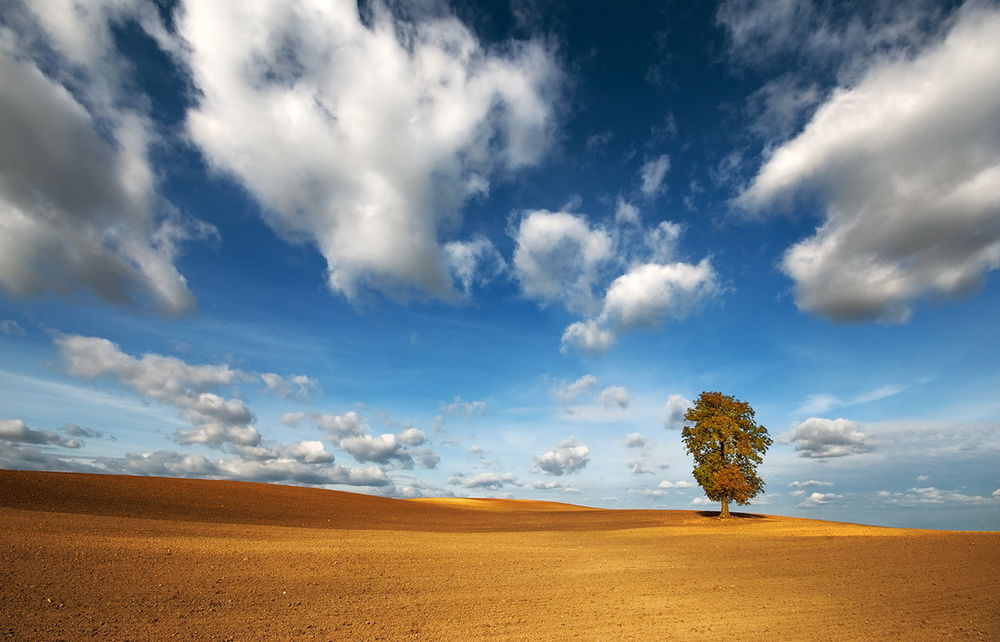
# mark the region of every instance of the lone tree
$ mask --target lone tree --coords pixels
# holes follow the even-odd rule
[[[720,518],[730,518],[728,503],[732,500],[743,506],[763,491],[764,483],[757,475],[756,466],[762,462],[764,454],[772,442],[765,427],[756,423],[754,410],[749,404],[718,392],[702,392],[692,408],[688,409],[684,417],[688,425],[681,430],[685,447],[695,460],[693,475],[710,500],[721,502]]]

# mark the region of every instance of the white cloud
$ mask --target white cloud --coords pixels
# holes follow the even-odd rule
[[[260,377],[266,387],[278,397],[288,399],[294,399],[303,401],[308,400],[310,394],[319,388],[316,381],[305,375],[298,375],[283,377],[274,373],[261,373]]]
[[[974,505],[995,504],[997,499],[1000,499],[1000,490],[994,491],[990,497],[975,495],[970,495],[953,490],[945,490],[934,487],[922,487],[918,488],[911,488],[903,492],[878,491],[877,497],[888,503],[903,506],[914,506],[948,504],[953,505]]]
[[[445,244],[444,249],[453,279],[467,296],[471,294],[472,289],[475,284],[486,284],[504,273],[507,269],[507,263],[491,242],[483,236],[477,236],[469,241],[453,241]]]
[[[0,441],[38,445],[51,445],[73,449],[79,448],[83,445],[78,439],[66,438],[52,431],[36,430],[30,428],[20,419],[0,419]]]
[[[567,327],[561,337],[561,352],[566,353],[571,349],[594,354],[601,354],[607,351],[616,341],[616,336],[611,330],[602,327],[598,321],[591,319],[590,320],[575,322]]]
[[[408,446],[420,446],[427,442],[426,434],[422,431],[414,427],[410,427],[401,432],[398,437],[401,443]]]
[[[790,247],[783,256],[782,268],[795,282],[796,303],[801,310],[844,322],[877,319],[899,323],[909,318],[914,301],[925,296],[962,296],[978,288],[984,272],[1000,267],[1000,138],[1000,74],[1000,9],[971,3],[962,9],[946,37],[913,55],[877,59],[853,85],[833,92],[798,136],[775,150],[737,202],[758,211],[804,191],[817,195],[825,208],[825,218],[815,235]]]
[[[459,396],[455,396],[451,403],[446,404],[442,403],[441,406],[442,410],[446,415],[464,418],[468,419],[473,416],[485,412],[488,404],[484,401],[479,400],[471,401],[465,401]]]
[[[713,505],[717,503],[704,497],[697,497],[692,499],[690,503],[692,505],[698,506]]]
[[[675,482],[664,480],[658,484],[658,488],[663,489],[684,489],[693,487],[693,483],[683,480]]]
[[[843,495],[831,493],[825,493],[813,492],[803,501],[796,505],[799,507],[807,508],[811,507],[815,507],[837,502],[839,500],[843,499]]]
[[[623,444],[628,448],[643,448],[648,444],[647,440],[640,432],[633,432],[626,435],[623,439]]]
[[[555,476],[577,472],[583,469],[589,461],[589,448],[584,445],[577,445],[574,439],[570,438],[559,443],[557,447],[534,458],[534,471]]]
[[[571,383],[561,385],[553,390],[553,394],[560,400],[568,403],[574,401],[583,394],[593,388],[598,382],[598,378],[590,374],[585,374]]]
[[[833,486],[832,482],[821,481],[817,480],[809,480],[805,481],[793,481],[788,484],[788,487],[792,488],[801,489],[816,487],[826,487]]]
[[[645,241],[650,251],[650,261],[657,264],[667,264],[673,261],[682,229],[681,225],[668,221],[661,221],[647,233]]]
[[[156,33],[159,25],[153,8],[139,3],[94,1],[83,11],[69,2],[29,3],[8,6],[5,15],[15,26],[0,30],[0,85],[8,89],[0,97],[0,157],[7,159],[0,168],[0,208],[4,213],[4,225],[0,240],[0,289],[16,296],[87,289],[102,298],[116,302],[149,301],[159,312],[173,316],[191,311],[196,304],[184,278],[177,270],[178,245],[185,240],[214,235],[215,229],[202,222],[184,220],[157,191],[156,173],[148,158],[157,138],[149,117],[123,89],[132,85],[129,66],[117,57],[110,22],[134,17],[148,30]]]
[[[326,431],[334,441],[338,441],[348,437],[365,435],[368,430],[368,425],[365,419],[358,413],[353,410],[343,414],[294,412],[282,415],[280,419],[281,423],[287,426],[296,426],[305,421],[309,422]]]
[[[558,482],[554,481],[535,481],[531,484],[533,488],[541,490],[551,490],[558,489],[562,488],[562,484]]]
[[[606,407],[617,406],[623,409],[628,408],[631,398],[626,388],[622,386],[611,386],[602,390],[598,396],[598,401]]]
[[[640,170],[640,178],[641,180],[640,189],[643,194],[648,197],[653,197],[661,193],[664,188],[663,181],[670,167],[670,158],[666,155],[662,155],[644,163]]]
[[[510,473],[501,474],[486,472],[477,475],[465,481],[462,485],[464,488],[497,490],[506,485],[523,486],[523,483],[514,475]]]
[[[350,468],[338,465],[316,465],[285,457],[261,460],[232,459],[210,460],[200,455],[179,453],[172,451],[161,450],[156,452],[139,454],[131,453],[120,459],[105,458],[98,461],[110,470],[129,474],[178,476],[185,477],[208,477],[261,482],[289,482],[317,485],[383,486],[389,481],[382,470],[376,467]]]
[[[780,443],[795,443],[795,449],[802,457],[817,458],[829,458],[869,452],[874,448],[873,440],[861,430],[861,423],[840,418],[834,420],[812,417],[793,425],[791,430],[780,437]]]
[[[694,403],[679,394],[672,394],[668,398],[663,410],[663,413],[660,419],[666,429],[671,430],[680,430],[684,424],[684,417],[688,409],[692,408]]]
[[[614,280],[606,293],[601,319],[613,323],[623,329],[642,327],[657,327],[667,318],[684,318],[698,302],[717,292],[718,288],[715,272],[707,258],[695,265],[684,263],[659,264],[651,263],[635,266],[627,273]]]
[[[512,235],[516,243],[513,259],[514,271],[525,297],[547,304],[559,302],[572,312],[585,314],[595,312],[598,305],[593,291],[602,267],[614,257],[612,238],[604,229],[591,227],[585,217],[563,212],[537,210],[525,215]]]
[[[181,429],[176,432],[175,439],[181,443],[200,443],[217,446],[226,443],[250,446],[259,444],[260,435],[252,425],[254,417],[241,399],[227,399],[206,390],[215,387],[232,384],[242,373],[225,365],[190,365],[176,358],[148,353],[137,359],[125,353],[115,344],[102,338],[73,335],[62,335],[55,340],[69,373],[75,376],[87,378],[110,376],[144,396],[175,407],[194,428],[190,430]]]
[[[895,395],[905,390],[906,386],[888,384],[858,395],[853,398],[843,399],[827,393],[809,395],[804,404],[796,411],[802,414],[812,415],[823,414],[835,407],[852,406],[881,400]]]
[[[635,205],[619,196],[616,202],[615,211],[615,220],[620,224],[638,225],[640,220],[640,211]]]
[[[286,238],[314,243],[326,259],[329,288],[353,299],[366,287],[397,297],[413,293],[448,299],[455,297],[451,271],[457,265],[438,239],[458,221],[460,208],[471,197],[487,194],[491,174],[537,163],[549,146],[554,123],[553,101],[560,88],[560,73],[549,50],[539,41],[515,42],[487,51],[468,28],[452,17],[416,17],[412,24],[396,20],[384,5],[374,7],[369,25],[362,21],[355,3],[298,0],[280,3],[189,3],[176,23],[199,102],[188,112],[187,129],[213,168],[236,178],[263,206],[266,221]],[[459,264],[457,276],[463,288],[473,281]]]
[[[667,493],[661,489],[630,489],[626,492],[633,495],[637,495],[650,498],[659,498],[663,497]]]

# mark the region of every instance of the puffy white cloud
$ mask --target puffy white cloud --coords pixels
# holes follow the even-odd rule
[[[662,155],[644,163],[640,170],[640,178],[641,180],[640,189],[643,194],[648,197],[653,197],[661,193],[664,188],[663,181],[670,167],[670,160],[668,155]]]
[[[843,495],[831,493],[824,493],[814,492],[796,506],[805,508],[816,507],[836,502],[839,500],[843,499]]]
[[[419,446],[424,444],[427,440],[426,434],[422,431],[414,427],[410,427],[402,431],[398,436],[400,443],[409,446]]]
[[[674,482],[666,480],[662,480],[658,485],[658,488],[663,489],[681,489],[692,488],[693,484],[691,482],[682,480]]]
[[[631,401],[630,395],[627,389],[622,386],[611,386],[602,390],[598,396],[598,401],[606,407],[615,406],[624,409],[628,407]]]
[[[535,481],[531,484],[533,488],[541,490],[551,490],[563,488],[561,482],[551,481]]]
[[[584,314],[595,312],[598,305],[593,291],[602,267],[614,257],[613,241],[608,232],[599,227],[591,227],[585,217],[568,213],[540,210],[529,213],[523,217],[513,235],[516,245],[513,258],[513,269],[525,296],[545,304],[559,302],[572,312]]]
[[[465,294],[469,295],[474,285],[488,283],[502,274],[507,270],[507,265],[501,254],[489,240],[482,236],[478,236],[469,241],[453,241],[445,244],[444,249],[450,271],[454,280]]]
[[[660,419],[666,429],[671,430],[680,430],[684,424],[684,417],[688,409],[692,408],[694,403],[679,394],[672,394],[668,398],[663,410],[663,413]]]
[[[334,461],[334,456],[328,452],[322,442],[313,440],[296,442],[289,445],[283,451],[289,458],[306,463],[330,463]]]
[[[598,382],[598,378],[590,374],[585,374],[571,383],[561,385],[553,390],[553,394],[560,400],[568,403],[574,401],[586,392],[592,389]]]
[[[788,487],[793,488],[800,489],[816,487],[826,487],[833,486],[832,482],[821,481],[817,480],[809,480],[805,481],[793,481],[788,484]]]
[[[571,349],[596,354],[601,354],[605,352],[615,343],[616,339],[614,332],[601,326],[599,321],[592,319],[584,321],[574,322],[566,328],[561,337],[561,352],[566,353]]]
[[[574,439],[570,438],[559,443],[557,447],[534,458],[534,471],[555,476],[577,472],[583,469],[589,461],[589,448],[584,445],[577,445]]]
[[[500,474],[489,472],[485,472],[477,475],[465,481],[462,485],[464,488],[497,490],[506,485],[523,486],[523,483],[518,479],[516,475],[510,473]]]
[[[974,505],[995,504],[1000,497],[1000,489],[993,492],[991,496],[970,495],[953,490],[945,490],[934,487],[923,487],[919,488],[911,488],[903,492],[879,491],[875,496],[888,503],[903,506],[916,506],[941,504],[962,505]]]
[[[840,321],[881,320],[899,323],[909,318],[914,300],[929,295],[960,296],[977,289],[984,272],[1000,267],[1000,118],[1000,74],[1000,10],[971,2],[960,11],[947,35],[910,56],[879,58],[852,84],[833,92],[798,136],[777,148],[736,202],[752,210],[762,210],[804,191],[820,198],[826,216],[814,235],[788,248],[782,260],[782,268],[795,282],[796,303],[801,310]]]
[[[626,435],[623,439],[623,444],[628,448],[643,448],[648,444],[647,440],[640,432],[633,432]]]
[[[150,301],[161,313],[174,315],[192,311],[196,302],[175,263],[181,241],[214,235],[214,229],[202,222],[184,220],[157,191],[155,172],[149,158],[156,136],[148,115],[134,105],[143,103],[123,94],[129,84],[128,67],[116,54],[110,22],[133,17],[154,33],[159,26],[153,7],[137,2],[92,2],[83,10],[75,3],[59,1],[44,4],[15,2],[4,9],[11,23],[0,31],[0,84],[8,89],[0,96],[0,191],[0,208],[4,213],[4,225],[0,233],[0,289],[17,296],[86,289],[109,301]]]
[[[273,373],[261,373],[260,377],[265,386],[278,397],[287,399],[308,400],[310,394],[318,389],[318,382],[305,375],[297,375],[286,377]]]
[[[334,441],[338,441],[347,437],[360,436],[366,434],[368,430],[368,425],[365,419],[358,413],[353,410],[342,414],[297,412],[287,413],[281,416],[280,421],[287,426],[296,426],[303,422],[307,421],[326,431]]]
[[[678,241],[682,232],[682,228],[679,224],[668,221],[662,221],[647,232],[645,241],[650,253],[650,261],[657,264],[666,264],[672,261],[676,253]]]
[[[616,202],[615,211],[615,221],[621,224],[625,224],[638,225],[640,221],[640,211],[635,205],[619,196]]]
[[[29,428],[22,419],[4,419],[0,418],[0,441],[39,445],[53,445],[65,448],[75,449],[81,447],[82,443],[78,439],[66,438],[52,431],[36,430]]]
[[[487,193],[491,174],[537,163],[548,147],[554,122],[553,103],[561,81],[551,52],[539,41],[505,43],[504,47],[487,51],[464,25],[453,17],[414,15],[414,22],[397,21],[383,4],[374,7],[369,25],[362,20],[356,3],[297,0],[281,3],[189,3],[178,16],[177,27],[199,102],[187,114],[188,132],[213,168],[236,178],[262,205],[266,221],[285,237],[315,244],[327,261],[329,288],[352,299],[367,287],[398,297],[414,292],[446,299],[455,298],[451,269],[456,267],[454,247],[450,255],[438,240],[457,221],[462,204],[471,197]],[[460,260],[456,274],[463,288],[472,281]]]
[[[658,326],[667,318],[684,318],[698,302],[718,291],[716,274],[707,258],[695,265],[684,263],[659,264],[651,263],[635,266],[627,273],[614,280],[606,293],[601,319],[609,321],[623,329]]]
[[[390,482],[383,471],[376,467],[352,468],[336,465],[319,465],[287,457],[257,460],[237,458],[210,460],[200,455],[179,453],[172,451],[162,450],[143,454],[130,453],[119,459],[106,458],[99,460],[108,470],[141,475],[160,475],[190,477],[208,477],[261,482],[289,482],[319,485],[384,486]]]
[[[691,500],[690,504],[696,506],[702,506],[713,505],[717,503],[705,497],[696,497]]]
[[[861,423],[840,418],[834,420],[822,418],[812,417],[793,425],[790,431],[781,436],[780,443],[795,443],[795,449],[802,457],[817,458],[829,458],[869,452],[874,449],[873,439],[861,430]]]
[[[200,443],[217,446],[226,443],[248,446],[258,445],[261,436],[252,425],[254,417],[241,399],[226,399],[205,389],[234,383],[242,373],[225,365],[192,365],[175,358],[149,353],[137,358],[125,353],[114,343],[102,338],[73,335],[62,335],[55,340],[69,373],[75,376],[90,378],[110,376],[144,396],[178,408],[184,418],[192,424],[193,428],[178,430],[174,438],[181,443]]]

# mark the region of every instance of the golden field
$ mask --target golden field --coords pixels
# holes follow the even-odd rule
[[[771,516],[744,516],[726,521],[693,511],[607,510],[533,501],[450,499],[399,500],[310,488],[218,481],[0,470],[0,638],[18,640],[96,639],[131,640],[189,639],[454,640],[484,639],[585,640],[683,640],[700,639],[881,640],[1000,639],[1000,533],[892,529]]]

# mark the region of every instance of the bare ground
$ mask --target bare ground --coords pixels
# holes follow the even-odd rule
[[[610,511],[543,502],[491,500],[396,500],[307,488],[233,482],[10,471],[0,471],[0,640],[119,639],[312,639],[351,640],[450,639],[631,640],[700,639],[881,640],[1000,639],[1000,534],[891,529],[769,516],[747,516],[723,522],[706,513],[683,511]]]

